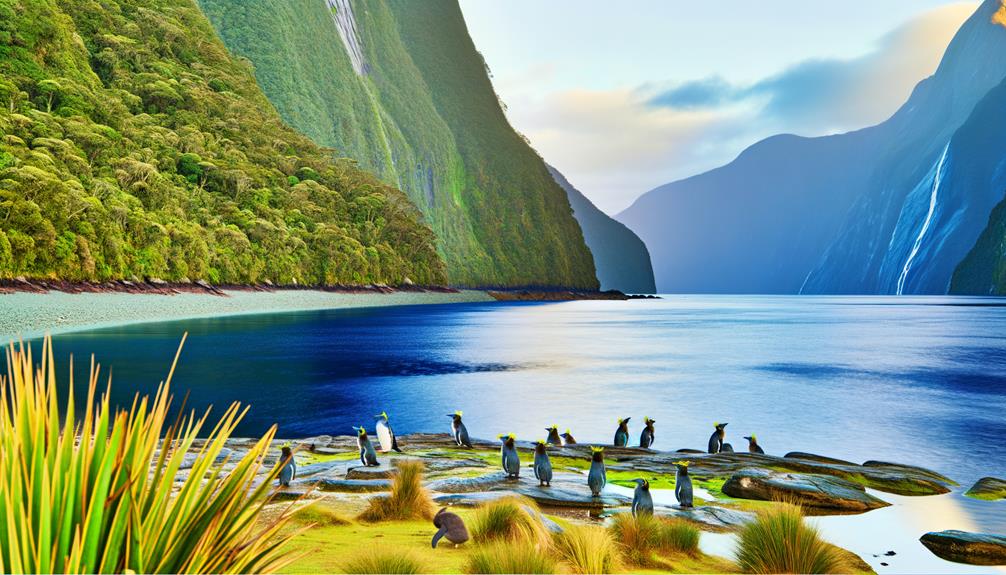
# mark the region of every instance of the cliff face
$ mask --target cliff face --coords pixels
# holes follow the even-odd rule
[[[230,283],[324,284],[353,283],[445,283],[444,265],[435,249],[433,235],[403,194],[346,160],[336,160],[282,122],[246,65],[232,58],[200,10],[188,0],[0,0],[0,214],[0,277],[24,276],[94,281],[138,277]]]
[[[574,215],[583,231],[586,242],[592,253],[597,274],[602,290],[617,290],[631,294],[654,294],[656,290],[649,252],[640,238],[624,225],[616,221],[600,210],[559,172],[554,167],[548,166],[552,176],[566,192],[574,211]]]
[[[485,64],[471,40],[456,0],[417,2],[382,0],[198,0],[231,51],[251,61],[260,85],[284,119],[322,145],[331,147],[405,191],[437,235],[439,251],[447,263],[450,283],[462,286],[561,286],[591,289],[597,287],[593,261],[563,190],[551,178],[542,160],[508,124],[489,79]]]
[[[851,133],[817,138],[777,136],[755,144],[727,166],[652,190],[617,217],[640,235],[650,248],[660,291],[805,293],[946,293],[955,267],[968,252],[987,223],[989,213],[1003,195],[993,170],[975,166],[975,154],[992,159],[1006,151],[998,149],[977,150],[987,143],[969,139],[978,133],[974,126],[964,129],[976,106],[1006,75],[1006,30],[992,21],[1001,6],[1000,0],[986,0],[953,38],[935,74],[920,83],[900,110],[880,125]],[[966,173],[989,175],[980,181]]]

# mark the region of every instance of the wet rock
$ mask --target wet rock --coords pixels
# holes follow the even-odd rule
[[[992,501],[1006,499],[1006,480],[992,477],[984,477],[976,482],[964,495],[972,498]]]
[[[784,458],[795,459],[799,459],[808,461],[812,461],[820,463],[842,465],[857,465],[849,461],[803,452],[790,452],[784,455]]]
[[[451,477],[430,481],[426,483],[426,487],[432,491],[443,493],[467,493],[481,491],[488,491],[496,488],[505,489],[508,484],[513,485],[513,481],[508,481],[505,474],[501,472],[469,477]]]
[[[919,539],[933,554],[950,561],[978,565],[1006,565],[1006,536],[952,530],[926,533]]]
[[[585,482],[580,486],[574,487],[567,485],[560,485],[553,481],[552,487],[542,487],[536,484],[532,485],[521,485],[512,490],[517,493],[533,500],[540,505],[545,507],[578,508],[597,509],[607,507],[614,507],[631,504],[631,499],[620,495],[602,492],[601,496],[593,498]]]
[[[435,504],[442,506],[476,507],[480,505],[509,497],[516,497],[520,496],[516,492],[500,490],[502,491],[475,492],[465,493],[448,493],[437,495],[432,498]]]
[[[863,463],[863,467],[886,470],[896,472],[906,476],[911,476],[915,475],[929,478],[936,482],[954,486],[958,485],[955,481],[935,471],[921,467],[912,465],[880,461],[873,460],[869,460]]]
[[[340,461],[330,461],[303,465],[298,465],[296,474],[298,478],[307,477],[324,474],[329,475],[344,475],[352,462]]]
[[[370,480],[381,479],[388,479],[393,477],[397,474],[397,469],[386,464],[374,467],[362,466],[348,467],[346,474],[346,479]]]
[[[855,483],[833,476],[769,471],[764,469],[750,468],[735,473],[722,487],[723,493],[736,498],[763,500],[792,500],[802,505],[820,510],[829,510],[839,512],[859,513],[887,506],[890,504],[866,493],[864,487]]]
[[[291,484],[291,488],[296,489],[313,488],[327,492],[339,492],[356,493],[390,491],[392,483],[390,479],[341,479],[323,476],[294,480]]]
[[[704,528],[715,531],[730,531],[738,529],[756,518],[754,513],[717,506],[703,506],[691,508],[674,507],[657,507],[655,513],[660,516],[680,518],[698,524]]]

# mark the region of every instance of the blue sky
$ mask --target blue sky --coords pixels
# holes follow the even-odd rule
[[[470,32],[493,72],[493,81],[514,126],[530,138],[532,145],[600,208],[614,215],[651,188],[722,165],[756,140],[781,132],[815,135],[846,131],[877,123],[891,114],[907,97],[915,83],[933,72],[953,33],[978,4],[974,1],[920,0],[846,0],[842,2],[809,2],[805,0],[720,1],[638,0],[617,3],[594,0],[460,0]]]

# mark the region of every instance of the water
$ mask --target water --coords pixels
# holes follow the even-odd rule
[[[739,449],[747,447],[741,436],[756,433],[767,452],[809,451],[855,461],[877,459],[921,465],[941,471],[966,486],[982,476],[1006,476],[1006,300],[939,297],[772,297],[672,296],[647,301],[435,305],[262,315],[135,325],[57,336],[55,343],[59,362],[74,353],[79,377],[91,352],[114,371],[116,401],[126,404],[137,390],[151,394],[165,374],[183,331],[190,332],[174,382],[176,394],[190,390],[189,405],[199,408],[239,401],[253,405],[238,431],[250,436],[278,422],[280,437],[352,433],[351,425],[373,425],[372,415],[386,409],[398,433],[448,430],[448,413],[461,409],[472,436],[489,438],[508,431],[528,440],[544,437],[546,424],[569,428],[579,441],[611,442],[618,417],[631,416],[630,433],[637,439],[644,415],[657,419],[655,449],[703,448],[716,420],[729,422],[726,439]],[[956,498],[981,527],[1006,533],[1006,506]]]

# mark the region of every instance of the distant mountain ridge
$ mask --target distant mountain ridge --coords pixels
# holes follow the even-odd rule
[[[490,81],[485,62],[471,41],[457,0],[197,0],[230,50],[252,62],[258,82],[284,119],[322,145],[328,145],[407,193],[436,234],[438,250],[446,262],[450,284],[471,287],[563,287],[597,289],[594,263],[564,190],[552,179],[542,159],[508,123]]]
[[[1000,0],[985,0],[954,36],[935,74],[919,83],[908,100],[890,119],[876,126],[845,134],[813,138],[774,136],[752,146],[726,166],[649,191],[616,218],[634,230],[649,246],[659,290],[677,292],[813,293],[947,293],[954,270],[982,233],[991,211],[1004,195],[994,171],[975,167],[974,151],[982,146],[975,123],[965,130],[977,106],[1006,75],[1006,30],[992,21],[1002,7]],[[986,151],[986,164],[1005,154],[1005,148]],[[968,173],[990,173],[984,180],[969,179]]]
[[[632,294],[650,294],[657,293],[649,253],[643,241],[623,224],[616,221],[599,209],[557,170],[549,164],[548,168],[552,176],[566,192],[575,216],[581,227],[586,242],[592,253],[601,290],[617,290]]]

